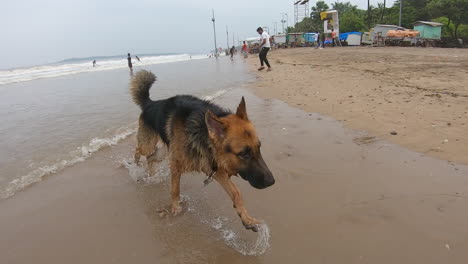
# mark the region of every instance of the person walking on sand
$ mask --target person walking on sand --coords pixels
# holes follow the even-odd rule
[[[233,45],[230,50],[230,56],[231,60],[233,60],[234,52],[235,52],[235,48]]]
[[[320,49],[325,48],[325,43],[326,39],[325,32],[321,34],[320,35],[321,43],[322,47],[321,45]]]
[[[241,51],[243,54],[245,60],[248,56],[248,50],[247,45],[245,41],[243,41],[243,43]]]
[[[315,36],[317,44],[316,42],[316,46],[315,49],[318,49],[321,45],[320,33],[317,31],[316,32],[316,36]]]
[[[331,35],[333,46],[333,47],[338,46],[337,34],[336,33],[333,28],[331,34]]]
[[[265,32],[261,27],[257,27],[257,33],[261,35],[260,40],[260,47],[259,45],[260,51],[259,55],[261,66],[261,67],[257,69],[260,71],[264,69],[264,64],[266,64],[268,68],[267,71],[271,71],[271,67],[269,63],[267,58],[267,54],[271,47],[270,44],[270,38],[267,32]]]

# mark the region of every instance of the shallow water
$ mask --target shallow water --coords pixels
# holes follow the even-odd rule
[[[157,174],[150,178],[143,169],[131,163],[135,137],[130,136],[111,147],[104,147],[85,160],[46,178],[40,183],[0,202],[0,252],[7,263],[45,262],[50,263],[100,263],[113,261],[119,263],[463,263],[467,260],[468,210],[468,167],[427,157],[377,139],[370,138],[363,132],[349,130],[333,119],[313,113],[308,113],[292,108],[280,101],[262,99],[239,87],[252,78],[245,74],[241,63],[220,62],[220,68],[234,67],[239,70],[240,79],[225,82],[226,76],[213,83],[207,83],[209,87],[235,87],[222,93],[213,90],[201,91],[199,95],[215,94],[214,102],[234,110],[241,96],[246,96],[249,118],[254,122],[262,142],[262,154],[276,178],[276,184],[264,190],[255,190],[240,178],[232,179],[241,189],[248,212],[265,223],[259,234],[244,229],[227,196],[215,181],[203,188],[204,175],[188,174],[182,177],[182,193],[184,201],[184,213],[177,217],[159,217],[158,210],[169,205],[169,172],[163,150]],[[179,73],[179,79],[171,80],[175,84],[192,71],[199,71],[199,66]],[[139,112],[135,110],[129,117],[130,123]]]
[[[87,73],[6,85],[0,85],[0,121],[0,198],[12,195],[15,191],[41,179],[45,175],[53,173],[83,160],[102,147],[115,144],[135,131],[135,123],[139,110],[132,102],[128,94],[128,84],[130,76],[128,69]],[[191,94],[202,97],[206,96],[210,98],[218,96],[226,90],[240,85],[251,77],[244,75],[243,64],[234,64],[227,60],[202,59],[189,61],[145,66],[144,68],[156,73],[160,77],[151,93],[154,99],[164,98],[177,94]],[[136,72],[143,67],[135,67]],[[183,71],[183,79],[178,73]]]

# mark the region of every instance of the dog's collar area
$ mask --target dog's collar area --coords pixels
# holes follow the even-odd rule
[[[213,170],[203,182],[204,184],[204,186],[206,186],[213,181],[213,177],[216,172],[216,171]]]
[[[212,165],[212,170],[211,172],[203,182],[204,184],[204,186],[206,186],[213,181],[213,177],[217,170],[217,166],[214,162]]]

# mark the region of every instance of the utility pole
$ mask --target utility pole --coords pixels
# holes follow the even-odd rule
[[[284,18],[284,13],[281,13],[282,17],[281,21],[282,25],[282,34],[285,34],[285,29],[284,25],[286,21]]]
[[[283,33],[286,33],[288,26],[289,22],[289,18],[287,13],[281,13],[283,17],[282,21],[281,21],[283,24]],[[286,23],[286,32],[284,29],[284,23]],[[286,16],[286,20],[285,21],[284,16]]]
[[[215,24],[214,9],[212,9],[212,20],[213,24],[214,36],[214,43],[215,51],[215,55],[216,59],[218,57],[218,53],[216,39],[216,33]]]
[[[399,25],[401,28],[402,22],[401,24],[402,20],[402,16],[403,0],[399,0],[400,4],[399,15]]]
[[[229,37],[228,30],[228,26],[226,26],[226,32],[227,36],[226,34],[227,40],[227,44],[226,42],[227,47],[227,51],[229,51]]]
[[[368,26],[370,29],[371,25],[371,19],[370,4],[370,0],[368,0],[368,7],[367,11],[368,21]]]

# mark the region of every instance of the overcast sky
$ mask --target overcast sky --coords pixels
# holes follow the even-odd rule
[[[43,0],[15,0],[13,1],[4,1],[0,4],[2,11],[0,18],[1,35],[0,42],[0,69],[42,64],[59,61],[67,58],[125,54],[129,52],[134,53],[162,53],[166,52],[187,53],[206,53],[214,47],[211,17],[211,9],[215,8],[218,46],[226,47],[226,26],[241,39],[256,36],[255,29],[259,26],[269,26],[273,28],[273,21],[277,21],[279,30],[281,26],[281,12],[289,13],[289,24],[293,24],[293,0],[235,0],[231,1],[213,0]],[[361,8],[367,7],[367,0],[350,0]],[[379,0],[371,0],[371,4],[376,5]],[[310,7],[314,6],[316,1],[311,1]],[[389,6],[394,0],[387,0]],[[328,4],[334,0],[326,0]]]

